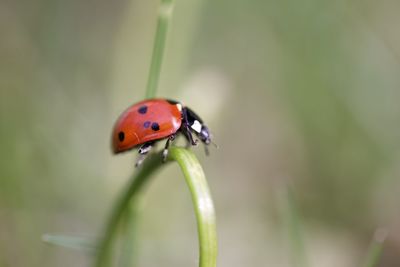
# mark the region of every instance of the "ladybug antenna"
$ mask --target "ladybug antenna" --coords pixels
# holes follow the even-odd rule
[[[216,149],[219,149],[219,146],[217,144],[212,141],[210,141],[211,145],[212,143]]]
[[[212,134],[214,133],[209,132],[209,135],[208,144],[212,143],[211,144],[217,149],[219,149],[219,146],[215,143],[212,141],[214,135]]]
[[[213,144],[216,149],[217,149],[219,148],[217,144],[216,144],[210,140],[209,141],[209,142],[204,145],[205,152],[206,156],[209,156],[210,155],[208,146],[210,143]]]
[[[209,156],[210,155],[209,150],[207,145],[204,145],[204,148],[206,156]]]

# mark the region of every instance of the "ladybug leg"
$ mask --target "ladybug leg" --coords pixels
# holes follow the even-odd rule
[[[191,147],[192,145],[189,139],[189,138],[186,133],[182,125],[182,128],[181,128],[179,133],[182,133],[185,138],[184,137],[185,143],[185,148],[187,149]]]
[[[188,141],[189,142],[189,146],[192,145],[192,146],[196,146],[198,141],[199,140],[194,140],[192,134],[192,133],[188,124],[184,123],[182,124],[184,124],[182,130],[182,131],[184,135]]]
[[[141,165],[146,157],[149,151],[151,150],[154,143],[155,142],[148,142],[146,143],[145,143],[139,148],[138,153],[139,151],[139,156],[136,162],[135,167],[137,167]]]
[[[162,153],[162,156],[163,162],[166,162],[168,154],[168,150],[171,142],[175,139],[176,135],[174,134],[173,134],[169,136],[165,145],[165,147]]]
[[[186,136],[187,135],[183,135],[185,136],[186,143],[185,148],[187,149],[191,147],[192,146],[190,142]]]
[[[197,144],[197,139],[196,142],[193,138],[192,134],[188,117],[189,117],[187,108],[183,108],[182,113],[183,120],[181,128],[182,128],[182,131],[189,142],[192,146],[198,145]]]

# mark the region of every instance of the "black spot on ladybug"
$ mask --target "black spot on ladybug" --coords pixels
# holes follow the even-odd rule
[[[123,133],[122,131],[118,133],[118,137],[120,142],[122,142],[124,140],[125,136],[124,131]]]
[[[152,130],[154,131],[158,131],[160,128],[158,123],[157,122],[153,122],[151,126]]]
[[[145,128],[149,128],[151,124],[151,122],[149,121],[145,121],[143,125]]]
[[[148,107],[144,105],[145,106],[141,106],[138,110],[139,113],[142,114],[146,114],[147,112]]]

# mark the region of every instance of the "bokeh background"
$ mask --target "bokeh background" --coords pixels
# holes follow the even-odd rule
[[[182,101],[200,114],[212,130],[219,149],[211,149],[211,157],[205,157],[202,147],[194,148],[208,177],[217,210],[219,243],[219,266],[297,266],[291,231],[290,209],[287,202],[288,187],[297,211],[307,266],[361,266],[376,228],[388,232],[379,266],[391,267],[400,266],[400,122],[400,31],[400,1],[310,0],[220,1],[176,0],[158,95]],[[113,157],[110,150],[110,133],[115,119],[126,107],[143,98],[156,23],[158,1],[54,0],[2,0],[0,7],[0,266],[88,266],[93,259],[88,253],[47,245],[40,240],[44,232],[97,238],[116,198],[127,184],[134,169],[135,152]],[[160,172],[145,191],[138,233],[140,246],[135,252],[140,266],[196,266],[198,261],[196,225],[189,193],[176,165],[171,164]]]

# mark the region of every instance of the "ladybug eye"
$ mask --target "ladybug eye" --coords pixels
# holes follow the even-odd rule
[[[123,133],[122,131],[118,133],[118,137],[120,142],[122,142],[124,140],[125,136],[124,131]]]

